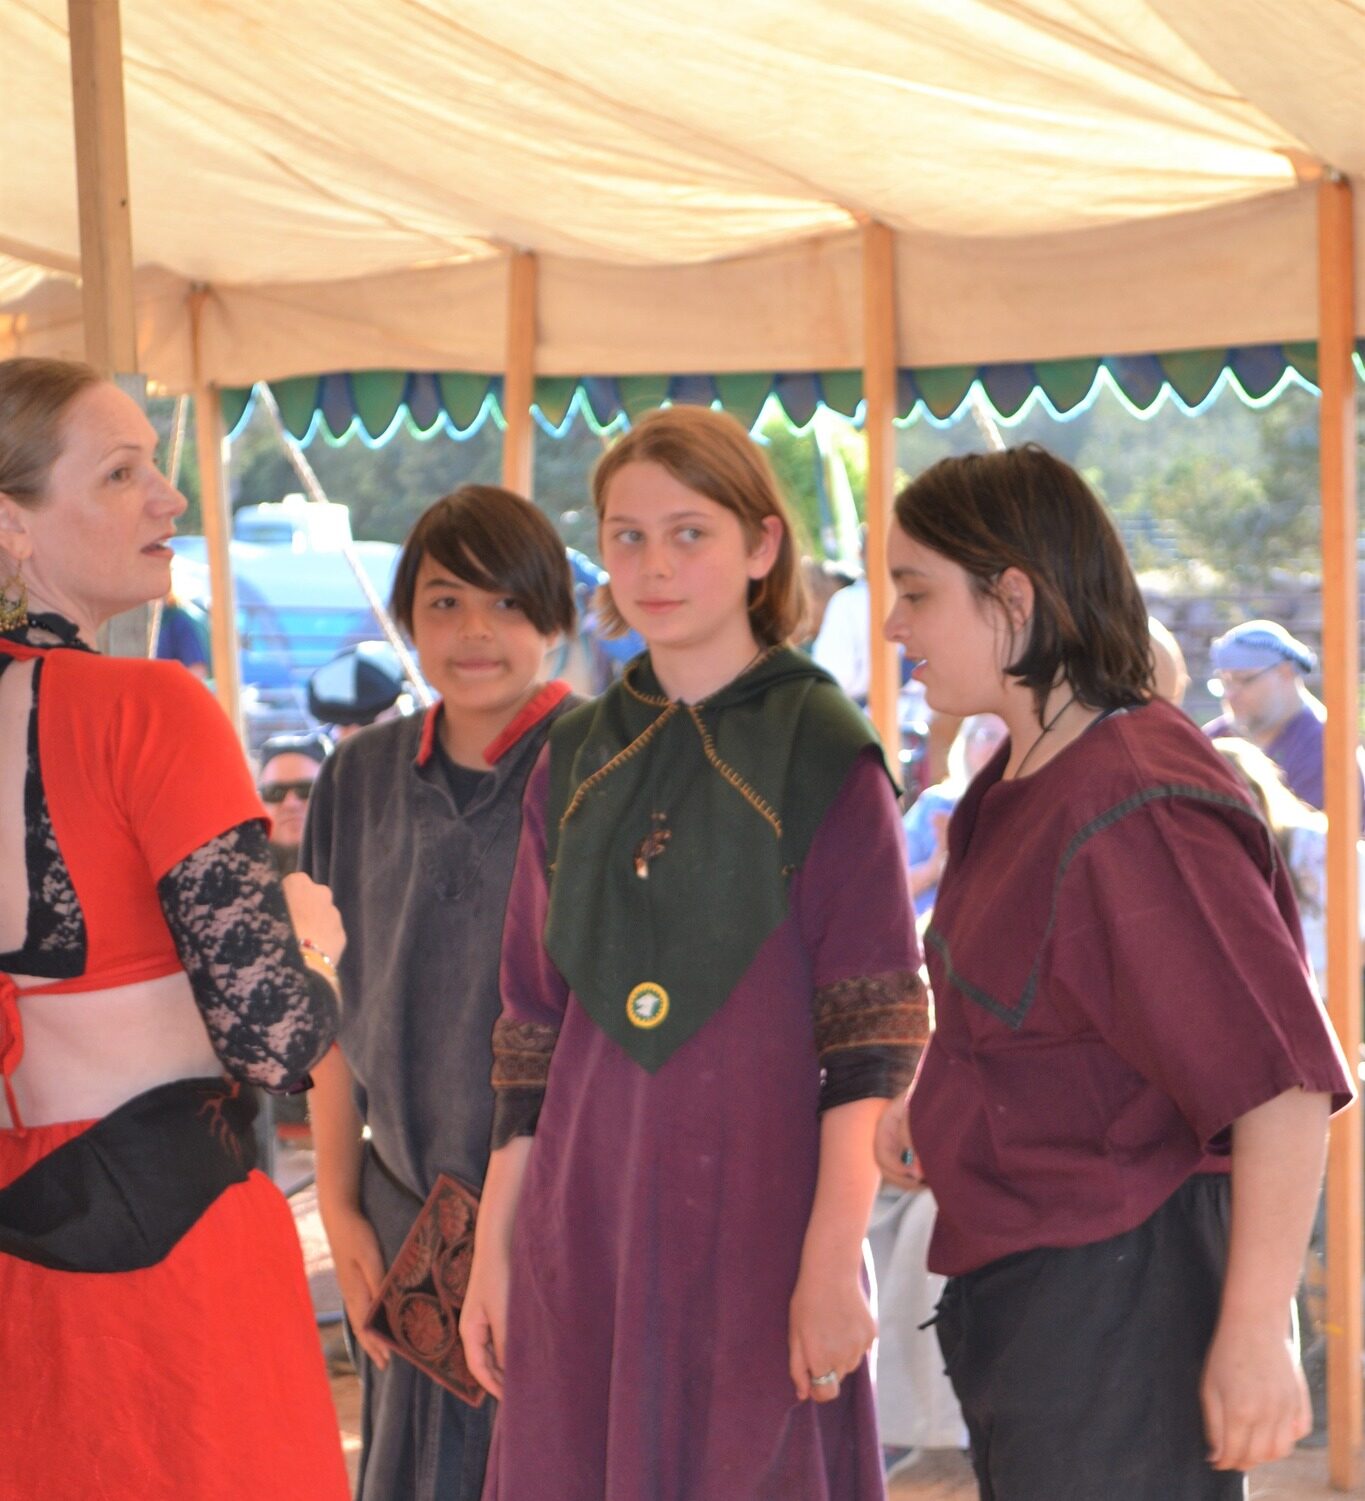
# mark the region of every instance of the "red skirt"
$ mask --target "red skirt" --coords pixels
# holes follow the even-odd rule
[[[263,1174],[254,1171],[246,1182],[227,1189],[161,1264],[127,1273],[68,1273],[0,1255],[0,1498],[80,1497],[82,1501],[347,1501],[349,1491],[337,1427],[293,1220],[284,1198]],[[0,1187],[91,1123],[75,1123],[0,1132]]]

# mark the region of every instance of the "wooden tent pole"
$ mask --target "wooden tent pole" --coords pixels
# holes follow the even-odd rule
[[[240,737],[244,736],[240,702],[240,663],[235,591],[230,558],[231,519],[224,451],[226,446],[218,388],[212,385],[197,385],[194,394],[196,443],[198,451],[202,521],[209,559],[210,591],[211,664],[215,694]]]
[[[1330,1013],[1348,1061],[1358,1058],[1361,1039],[1361,949],[1357,913],[1357,835],[1361,824],[1356,755],[1359,735],[1358,570],[1358,507],[1355,470],[1356,414],[1354,369],[1353,208],[1350,183],[1329,172],[1318,189],[1320,451],[1322,519],[1326,810],[1328,817],[1327,887],[1328,991]],[[1358,1106],[1335,1122],[1331,1137],[1327,1182],[1327,1283],[1329,1466],[1333,1487],[1353,1491],[1360,1481],[1362,1425],[1362,1112]]]
[[[135,373],[138,369],[119,0],[68,0],[81,254],[81,274],[86,358],[104,376]]]
[[[137,375],[138,369],[119,0],[68,0],[68,13],[85,358],[101,375],[118,383],[135,400],[145,406],[145,384]],[[98,638],[101,650],[117,656],[145,656],[152,610],[145,604],[115,616],[101,627]]]
[[[890,608],[886,540],[893,509],[895,472],[896,311],[893,234],[887,226],[870,220],[862,225],[864,435],[868,454],[865,520],[867,528],[865,562],[869,591],[870,630],[869,645],[869,715],[883,742],[893,772],[898,772],[900,743],[898,716],[899,675],[895,648],[883,638],[882,629]]]
[[[502,471],[504,487],[530,498],[533,484],[533,423],[531,408],[534,396],[536,333],[537,267],[534,254],[522,252],[513,255],[509,261],[507,334],[502,407],[505,422]]]
[[[209,562],[210,586],[211,667],[215,693],[240,737],[244,737],[240,703],[240,662],[235,590],[230,557],[231,518],[225,459],[226,443],[218,388],[203,379],[201,349],[203,309],[209,294],[202,286],[190,292],[189,304],[192,344],[196,444],[199,464],[202,521]]]

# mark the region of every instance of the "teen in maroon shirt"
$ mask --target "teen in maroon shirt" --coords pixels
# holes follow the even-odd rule
[[[1243,1470],[1286,1453],[1311,1424],[1306,1393],[1289,1338],[1289,1311],[1318,1194],[1329,1110],[1350,1100],[1351,1082],[1307,971],[1291,889],[1263,823],[1198,729],[1154,697],[1146,612],[1117,536],[1091,492],[1069,467],[1033,446],[937,464],[898,497],[888,556],[898,595],[886,631],[916,659],[931,708],[946,714],[999,713],[1011,737],[973,783],[950,821],[948,860],[926,946],[938,1024],[905,1111],[889,1110],[878,1145],[885,1172],[902,1182],[928,1181],[940,1206],[929,1266],[950,1276],[937,1325],[947,1364],[967,1420],[985,1501],[1186,1501],[1244,1495]]]

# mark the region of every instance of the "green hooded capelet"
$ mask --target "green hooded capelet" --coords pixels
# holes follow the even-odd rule
[[[818,825],[862,749],[880,746],[870,724],[825,672],[792,648],[777,647],[710,698],[691,705],[667,698],[644,655],[600,698],[563,715],[551,729],[547,854],[550,888],[545,940],[548,953],[591,1018],[637,1062],[653,1073],[723,1005],[763,943],[786,916],[789,878],[802,864]]]

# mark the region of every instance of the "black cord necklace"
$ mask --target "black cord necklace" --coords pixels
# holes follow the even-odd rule
[[[94,650],[79,636],[79,628],[71,621],[56,612],[29,613],[22,622],[11,630],[0,633],[4,638],[25,643],[30,632],[38,630],[56,637],[61,646],[88,651]]]
[[[1025,767],[1043,739],[1056,725],[1065,712],[1077,701],[1077,695],[1074,691],[1070,697],[1052,717],[1043,726],[1039,734],[1032,743],[1017,767],[1013,779],[1018,779],[1023,773]]]

